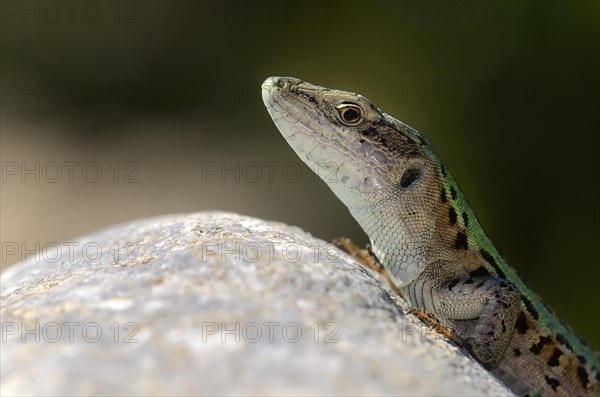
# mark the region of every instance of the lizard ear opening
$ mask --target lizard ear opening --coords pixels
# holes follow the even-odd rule
[[[422,166],[418,163],[414,163],[409,166],[404,172],[401,178],[400,182],[400,186],[404,188],[408,187],[416,180],[417,180],[420,175]]]

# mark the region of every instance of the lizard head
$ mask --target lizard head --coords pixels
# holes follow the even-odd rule
[[[378,109],[366,98],[358,94],[316,86],[298,79],[289,77],[270,77],[262,85],[263,100],[275,124],[293,149],[307,165],[325,181],[334,192],[350,209],[369,207],[382,203],[401,194],[409,194],[413,184],[430,168],[431,157],[426,155],[428,144],[416,131]]]
[[[458,225],[457,213],[449,199],[456,200],[459,191],[452,181],[448,197],[445,185],[451,178],[427,142],[415,130],[378,109],[366,98],[358,94],[316,86],[295,78],[283,77],[270,77],[263,83],[262,94],[264,102],[274,122],[288,143],[304,162],[323,179],[336,195],[346,206],[370,238],[373,253],[386,268],[397,286],[404,286],[417,278],[427,263],[456,255],[466,255],[467,236],[462,229],[456,234],[448,232],[447,228]]]

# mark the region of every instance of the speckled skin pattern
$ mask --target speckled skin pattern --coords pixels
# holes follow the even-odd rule
[[[361,95],[312,85],[295,78],[271,77],[263,85],[263,99],[271,117],[286,140],[303,161],[322,178],[345,205],[370,238],[372,252],[419,316],[454,339],[517,394],[551,396],[600,396],[600,356],[571,330],[518,276],[502,257],[487,236],[457,184],[427,141],[414,129],[383,112]]]

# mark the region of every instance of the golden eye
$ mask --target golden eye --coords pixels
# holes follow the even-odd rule
[[[350,125],[356,125],[361,121],[362,117],[362,110],[359,106],[350,104],[344,104],[337,108],[340,118],[345,124]]]

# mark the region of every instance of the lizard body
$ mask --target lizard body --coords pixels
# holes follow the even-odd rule
[[[414,129],[381,111],[365,98],[357,94],[315,86],[295,78],[271,77],[263,85],[263,100],[274,122],[286,140],[303,161],[325,181],[369,236],[372,252],[411,306],[431,316],[480,362],[518,395],[539,394],[546,396],[600,395],[600,356],[571,330],[518,276],[502,257],[485,233],[459,187],[427,141]]]

